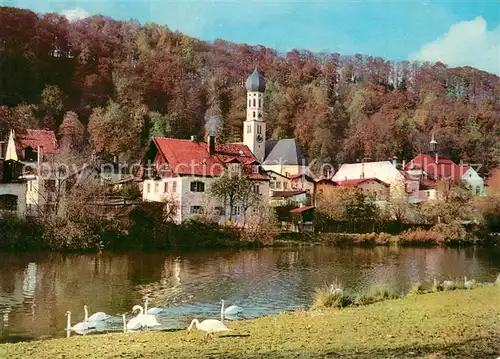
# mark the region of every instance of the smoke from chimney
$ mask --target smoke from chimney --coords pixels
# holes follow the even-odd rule
[[[205,127],[207,132],[209,136],[216,136],[217,130],[219,126],[219,121],[217,117],[213,116],[209,116],[206,120]]]

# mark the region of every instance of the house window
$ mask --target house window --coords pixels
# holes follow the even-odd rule
[[[201,214],[203,211],[203,207],[201,206],[191,206],[191,210],[190,208],[191,214]]]
[[[18,202],[18,198],[16,195],[6,194],[4,195],[0,195],[0,210],[13,211],[17,211]]]
[[[151,184],[149,183],[147,183],[147,191],[145,192],[150,193],[151,191]]]
[[[277,183],[276,181],[276,187],[277,189],[281,189],[282,187],[282,183],[278,181]]]
[[[241,171],[241,164],[239,163],[230,163],[228,166],[230,172],[235,173],[237,173]]]
[[[239,206],[234,206],[232,210],[232,215],[235,216],[240,216],[241,214],[241,207]]]
[[[247,125],[247,133],[251,133],[251,125]]]
[[[165,182],[164,185],[164,192],[168,192],[168,182]]]
[[[216,214],[220,216],[225,216],[225,208],[221,206],[218,206],[214,208],[215,215]]]
[[[172,185],[172,192],[175,193],[176,193],[177,189],[177,182],[173,182]]]
[[[260,192],[260,186],[258,185],[254,185],[253,188],[253,192],[257,194],[261,193]]]
[[[288,183],[287,182],[283,182],[283,188],[286,190],[288,187]]]
[[[475,191],[476,195],[480,195],[481,191],[481,190],[480,186],[476,186]]]
[[[160,184],[156,183],[154,185],[154,193],[158,193],[159,191],[159,185]]]
[[[270,183],[270,187],[271,189],[275,189],[275,182],[271,181]]]
[[[205,185],[203,182],[199,181],[194,181],[190,183],[191,192],[204,192],[205,190]]]

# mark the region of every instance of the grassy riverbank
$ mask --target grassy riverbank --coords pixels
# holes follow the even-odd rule
[[[200,331],[188,335],[185,331],[173,332],[121,333],[34,342],[0,345],[0,358],[35,358],[39,359],[70,358],[217,358],[414,358],[495,358],[500,355],[500,286],[491,286],[482,288],[408,296],[402,299],[389,300],[365,306],[348,308],[339,310],[303,311],[266,317],[254,320],[232,322],[227,325],[234,331],[206,341]]]

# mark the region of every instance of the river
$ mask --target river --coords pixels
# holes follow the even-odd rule
[[[388,283],[404,293],[417,281],[431,282],[435,278],[441,280],[467,277],[479,281],[493,281],[500,272],[500,250],[477,247],[458,249],[447,248],[357,247],[344,248],[313,246],[312,247],[272,248],[253,250],[223,250],[188,253],[112,253],[67,255],[51,253],[13,254],[0,253],[0,342],[41,339],[65,336],[66,310],[72,310],[74,323],[83,319],[83,305],[88,305],[90,312],[103,311],[118,317],[105,324],[105,331],[122,329],[121,313],[130,317],[133,304],[142,304],[143,298],[148,295],[150,306],[160,306],[166,309],[157,317],[162,329],[185,328],[192,318],[218,318],[220,311],[220,300],[225,299],[227,305],[236,304],[244,309],[242,318],[249,318],[311,306],[314,289],[337,280],[343,284],[345,290],[355,292],[374,284]]]

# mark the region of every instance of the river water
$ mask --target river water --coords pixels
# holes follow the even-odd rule
[[[441,248],[361,247],[342,248],[314,246],[311,247],[271,248],[252,250],[222,250],[191,253],[113,253],[66,255],[50,253],[22,254],[0,254],[0,342],[40,339],[65,336],[65,311],[71,310],[73,323],[83,320],[83,306],[87,304],[91,312],[102,311],[118,317],[104,324],[104,331],[121,330],[121,314],[125,312],[130,319],[132,305],[143,303],[143,298],[149,297],[150,306],[165,308],[157,317],[162,326],[158,329],[185,328],[193,318],[217,318],[220,314],[220,300],[224,298],[227,304],[236,304],[244,309],[241,318],[249,318],[311,306],[314,289],[337,280],[342,283],[345,290],[355,292],[374,284],[388,283],[401,292],[407,291],[414,282],[462,278],[466,276],[477,281],[493,281],[500,272],[500,250],[475,247],[460,249]]]

